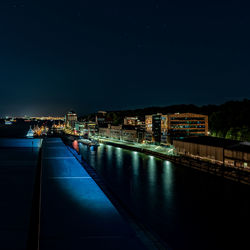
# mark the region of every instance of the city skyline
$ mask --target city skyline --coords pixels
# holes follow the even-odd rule
[[[71,112],[71,111],[76,112],[79,116],[80,117],[84,117],[88,115],[92,115],[97,113],[100,112],[106,112],[110,113],[117,112],[128,112],[128,113],[136,111],[145,110],[145,112],[149,109],[154,109],[156,113],[161,112],[159,113],[163,112],[161,110],[165,108],[173,109],[176,111],[165,112],[165,111],[162,113],[172,114],[182,112],[181,110],[185,107],[186,111],[184,112],[195,112],[191,110],[194,108],[205,108],[205,112],[206,114],[209,109],[210,113],[215,107],[219,108],[224,105],[232,103],[239,103],[248,105],[250,99],[242,98],[244,99],[232,100],[232,99],[220,104],[212,103],[201,105],[196,105],[192,103],[185,104],[183,103],[171,105],[161,105],[143,106],[136,108],[136,107],[129,109],[123,108],[125,109],[109,110],[105,110],[100,107],[100,108],[88,113],[84,113],[80,110],[70,108],[66,110],[65,110],[61,113],[52,111],[45,113],[38,114],[38,112],[34,112],[34,113],[29,111],[25,112],[21,112],[20,114],[16,114],[12,112],[0,113],[0,119],[11,118],[51,118],[49,117],[56,118],[54,117],[60,118],[64,117],[66,113]],[[148,111],[151,112],[153,111]]]
[[[52,111],[57,115],[62,114],[71,109],[83,114],[95,112],[100,109],[109,110],[121,110],[155,106],[166,106],[176,104],[220,104],[230,100],[237,100],[250,97],[249,77],[249,47],[250,37],[247,31],[249,24],[248,3],[221,1],[176,1],[172,2],[160,1],[94,1],[72,1],[70,5],[65,1],[27,1],[19,0],[0,4],[1,22],[5,24],[0,29],[1,38],[0,45],[1,58],[0,79],[0,116],[9,113],[15,115],[47,115]]]

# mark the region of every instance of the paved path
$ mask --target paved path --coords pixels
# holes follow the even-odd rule
[[[61,139],[53,138],[44,140],[42,155],[42,185],[41,208],[41,219],[40,250],[89,249],[120,249],[144,249],[129,226],[99,187],[88,174],[63,143]]]

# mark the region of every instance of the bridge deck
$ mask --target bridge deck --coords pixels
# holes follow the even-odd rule
[[[41,217],[40,250],[52,250],[75,249],[144,249],[143,245],[139,241],[130,227],[99,187],[70,152],[60,139],[54,138],[44,140],[42,155],[42,184],[41,207]]]

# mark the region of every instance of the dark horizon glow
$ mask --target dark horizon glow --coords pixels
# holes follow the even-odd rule
[[[249,31],[249,3],[222,0],[188,1],[181,0],[173,1],[154,0],[100,1],[60,0],[47,1],[17,0],[13,1],[2,1],[0,5],[0,37],[0,116],[7,115],[21,116],[28,115],[62,115],[73,108],[80,115],[102,110],[136,109],[151,106],[167,106],[175,104],[220,104],[230,100],[250,99],[249,48],[250,38]]]

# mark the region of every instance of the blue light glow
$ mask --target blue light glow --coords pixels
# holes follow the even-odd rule
[[[57,157],[60,150],[64,150],[61,145],[56,152],[55,150],[55,156],[45,160],[44,175],[51,184],[55,184],[59,186],[63,193],[67,194],[82,207],[89,210],[91,214],[96,214],[96,216],[100,216],[102,214],[107,214],[104,216],[109,216],[110,213],[113,214],[118,213],[106,196],[94,181],[88,174],[78,161],[74,157],[74,156],[66,158],[61,157]],[[48,152],[50,149],[48,146]]]

